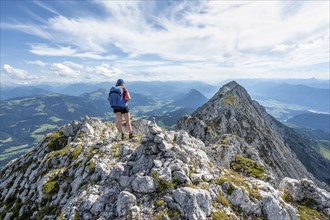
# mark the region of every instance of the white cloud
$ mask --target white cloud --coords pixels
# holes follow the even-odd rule
[[[211,73],[219,78],[225,78],[229,73],[237,76],[239,70],[253,75],[254,71],[259,73],[263,72],[274,73],[277,69],[310,66],[329,62],[329,1],[307,1],[296,3],[281,1],[231,1],[176,2],[160,7],[161,2],[129,1],[96,1],[95,4],[102,6],[106,13],[106,17],[98,16],[80,16],[73,15],[65,17],[45,4],[39,5],[55,15],[41,25],[21,23],[17,22],[3,25],[5,29],[13,29],[38,36],[53,43],[52,45],[44,44],[32,44],[30,52],[37,55],[44,56],[71,57],[84,59],[105,60],[113,60],[113,66],[104,63],[98,66],[86,68],[85,71],[108,77],[133,72],[141,72],[159,73],[158,77],[165,77],[165,72],[175,71],[171,77],[185,78],[189,79],[190,73],[194,73],[193,77],[198,78],[197,71],[200,79],[204,77],[204,73]],[[76,73],[83,70],[82,66],[63,62],[61,64]],[[142,56],[151,56],[150,60],[142,60]],[[201,68],[193,63],[204,64]],[[67,70],[68,75],[76,75]]]
[[[3,66],[3,70],[5,74],[7,74],[10,78],[20,80],[35,79],[35,77],[30,75],[29,74],[26,70],[20,69],[15,68],[8,64],[4,64]]]
[[[103,60],[112,60],[116,58],[116,56],[112,55],[104,55],[98,54],[94,52],[79,52],[75,49],[69,46],[65,46],[51,47],[47,45],[43,44],[32,44],[31,47],[30,52],[37,55],[44,56],[71,57],[85,58]]]
[[[83,69],[84,67],[82,65],[69,61],[64,61],[63,64],[74,69]]]
[[[28,64],[39,65],[37,66],[44,67],[48,65],[49,64],[42,61],[38,60],[35,61],[27,61]]]
[[[37,55],[46,56],[71,56],[75,54],[76,52],[75,50],[70,47],[56,47],[58,48],[50,47],[46,46],[48,45],[38,44],[32,44],[31,47],[30,52]]]
[[[281,45],[277,45],[270,51],[277,52],[284,52],[291,48],[292,48],[296,47],[293,45],[283,44],[279,44]]]
[[[102,76],[106,77],[110,77],[120,75],[124,73],[122,70],[117,67],[111,67],[107,64],[106,63],[102,63],[101,65],[93,67],[89,67],[85,69],[90,73],[95,73]]]
[[[80,76],[80,72],[73,69],[68,66],[65,65],[61,63],[53,63],[50,69],[52,72],[53,73],[62,77],[70,77],[75,78]]]

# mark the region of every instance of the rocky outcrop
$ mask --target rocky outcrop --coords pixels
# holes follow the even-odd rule
[[[8,165],[1,171],[0,190],[0,205],[1,219],[14,219],[24,216],[31,219],[178,219],[242,219],[246,218],[279,219],[297,219],[299,215],[313,216],[315,211],[321,220],[328,216],[329,205],[325,200],[329,201],[328,193],[311,184],[302,190],[310,190],[303,198],[295,198],[301,190],[298,186],[307,184],[296,180],[285,179],[279,191],[266,181],[271,180],[270,171],[264,168],[258,152],[242,139],[234,135],[226,135],[222,137],[222,143],[207,149],[203,142],[191,136],[185,131],[167,131],[150,122],[144,121],[134,121],[135,128],[146,135],[137,134],[139,141],[119,141],[117,129],[113,123],[104,123],[94,118],[86,118],[83,122],[75,121],[56,132],[45,137],[34,150]],[[316,200],[312,207],[302,202],[306,198]],[[222,158],[225,164],[221,169],[219,162]],[[294,193],[288,196],[287,192]]]
[[[187,117],[181,121],[183,130],[171,131],[161,128],[154,122],[139,120],[132,122],[137,135],[135,140],[120,140],[116,126],[110,122],[103,123],[99,119],[86,117],[82,122],[74,121],[55,132],[44,137],[42,141],[30,152],[9,164],[0,171],[0,219],[157,219],[275,219],[291,220],[302,219],[326,219],[330,218],[329,207],[330,196],[328,192],[319,188],[310,180],[305,179],[301,180],[286,178],[278,185],[280,176],[295,171],[300,166],[279,138],[273,143],[268,138],[272,137],[272,125],[266,120],[260,122],[256,119],[262,116],[257,114],[254,123],[238,121],[232,114],[234,110],[230,105],[239,102],[235,97],[226,100],[231,116],[227,115],[215,124],[211,124],[211,120],[217,119],[217,114],[207,115],[205,122],[196,116]],[[218,130],[224,126],[228,126],[228,132],[222,133]],[[266,131],[257,132],[256,124]],[[215,101],[211,101],[214,108],[219,104]],[[236,134],[234,129],[239,129],[241,137]],[[229,93],[230,89],[224,88],[222,92]],[[306,171],[300,169],[298,176]],[[241,109],[237,116],[246,111]],[[285,170],[281,162],[288,166]],[[251,136],[255,131],[258,136]]]
[[[186,130],[190,134],[195,137],[202,140],[208,147],[219,144],[222,136],[226,134],[236,135],[243,139],[250,147],[250,151],[258,151],[259,158],[266,167],[274,176],[274,182],[277,186],[284,177],[289,177],[297,179],[303,178],[307,178],[312,180],[322,187],[328,188],[325,184],[321,184],[305,167],[299,160],[296,155],[291,149],[298,145],[299,137],[295,136],[286,137],[283,129],[289,129],[277,121],[267,114],[263,107],[259,105],[256,101],[252,101],[245,89],[235,82],[230,82],[224,86],[205,104],[199,108],[190,116],[184,116],[177,124],[177,128]],[[329,162],[325,164],[321,167],[324,172],[326,167],[330,167]],[[229,158],[225,156],[225,160],[223,166],[227,166]],[[313,163],[320,163],[324,160],[319,161],[313,160]],[[329,173],[322,172],[325,175],[329,175]],[[319,176],[321,180],[325,180],[323,177]]]

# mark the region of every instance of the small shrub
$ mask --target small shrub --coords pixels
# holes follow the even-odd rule
[[[221,143],[224,145],[228,146],[230,141],[232,138],[230,136],[226,136],[225,138],[221,140]]]
[[[233,106],[235,101],[235,96],[232,94],[228,94],[230,95],[225,96],[223,100],[224,100],[224,102],[228,105]]]
[[[162,211],[158,213],[154,216],[153,220],[162,220],[164,216],[165,218],[166,214],[164,211]]]
[[[229,218],[226,213],[225,213],[221,211],[217,211],[215,212],[214,212],[211,214],[212,220],[229,220]]]
[[[246,187],[250,197],[252,197],[258,200],[262,199],[261,198],[261,196],[258,190],[258,189],[257,185],[253,184],[253,188],[249,188],[247,185]]]
[[[79,155],[81,152],[83,148],[80,144],[79,146],[78,146],[71,152],[70,156],[69,156],[71,160],[76,159]]]
[[[198,189],[199,187],[193,184],[187,184],[186,186],[194,189]]]
[[[62,130],[55,132],[51,135],[50,140],[48,143],[48,148],[52,151],[60,150],[61,149],[65,147],[67,142],[67,137],[64,136]]]
[[[199,185],[201,189],[208,190],[209,190],[209,184],[206,182],[201,182],[203,183],[199,183],[201,184]]]
[[[174,188],[174,186],[173,182],[169,181],[166,181],[158,177],[157,173],[153,172],[151,175],[155,180],[157,183],[157,187],[158,185],[157,190],[159,192],[161,192],[165,190],[170,188]]]
[[[55,180],[51,180],[44,183],[43,186],[43,191],[44,193],[49,195],[51,196],[56,193],[58,192],[59,188],[58,182],[55,178]]]
[[[248,175],[258,179],[262,179],[263,178],[265,174],[265,167],[248,158],[238,155],[235,156],[235,162],[234,160],[231,164],[231,166],[233,170],[238,172],[242,172]]]
[[[157,199],[159,200],[156,200],[154,204],[156,205],[154,206],[160,207],[164,205],[165,203],[166,202],[162,199]]]
[[[230,205],[229,201],[221,194],[218,194],[215,200],[217,202],[221,204],[226,207],[229,207]]]
[[[293,199],[289,193],[287,189],[286,188],[283,192],[283,194],[281,196],[284,201],[288,203],[292,203],[293,201]]]
[[[219,178],[215,180],[215,184],[221,185],[226,182],[230,183],[229,184],[229,188],[228,186],[227,192],[230,196],[231,195],[235,189],[235,188],[231,180],[232,179],[230,179],[227,177],[222,177],[220,178]]]
[[[95,168],[96,164],[93,162],[89,162],[89,166],[88,164],[89,170],[89,175],[93,174],[95,172]]]
[[[168,216],[171,218],[179,218],[181,215],[179,210],[175,209],[169,209],[168,212]]]
[[[298,219],[305,220],[327,220],[326,216],[318,211],[308,207],[304,206],[298,206],[297,208],[297,212],[300,216],[300,218]]]

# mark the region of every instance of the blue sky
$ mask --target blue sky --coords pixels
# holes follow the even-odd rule
[[[84,82],[113,81],[119,77],[129,80],[199,80],[214,83],[227,79],[244,78],[312,78],[329,79],[329,20],[329,1],[157,1],[5,1],[1,0],[1,84],[20,83]]]

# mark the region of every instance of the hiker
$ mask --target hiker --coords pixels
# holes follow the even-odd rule
[[[122,118],[124,115],[124,117],[126,124],[127,129],[129,133],[129,139],[131,139],[135,137],[133,134],[130,118],[129,108],[128,107],[127,102],[131,99],[130,95],[128,91],[124,86],[124,80],[122,79],[118,79],[115,87],[112,87],[110,90],[108,99],[113,110],[116,116],[117,123],[117,127],[121,133],[121,137],[123,141],[125,138],[125,134],[123,130],[122,123]]]

